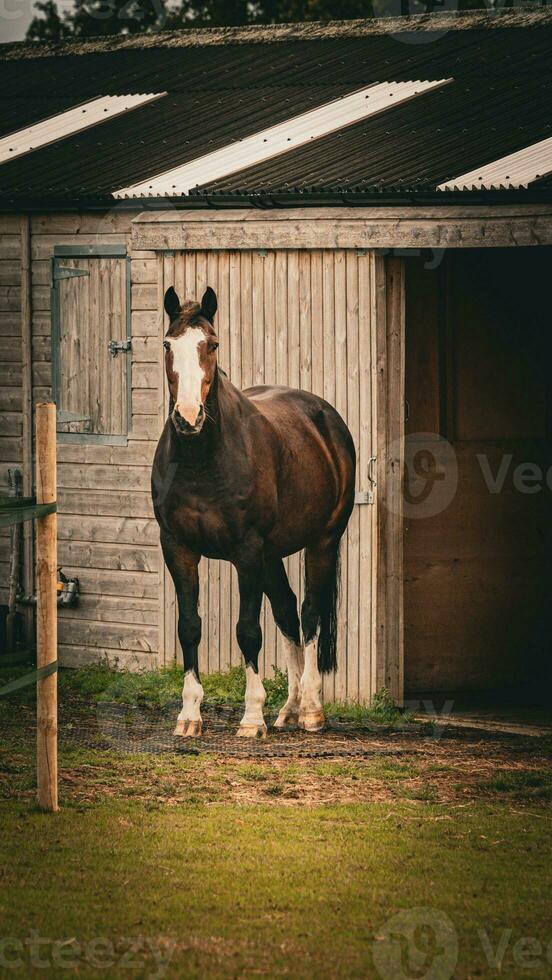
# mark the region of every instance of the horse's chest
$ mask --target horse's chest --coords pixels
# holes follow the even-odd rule
[[[240,509],[233,506],[218,505],[212,501],[191,498],[178,504],[169,518],[172,533],[180,540],[193,550],[208,557],[228,558],[232,554],[236,543],[240,538],[243,530]]]

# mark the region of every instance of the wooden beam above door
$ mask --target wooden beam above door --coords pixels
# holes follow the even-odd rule
[[[552,205],[531,205],[510,206],[485,205],[434,207],[331,208],[216,211],[212,210],[152,211],[140,213],[132,222],[132,249],[157,251],[211,249],[363,248],[385,250],[527,246],[552,244]]]

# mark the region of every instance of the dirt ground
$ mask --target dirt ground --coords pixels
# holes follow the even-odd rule
[[[188,802],[215,805],[223,803],[252,804],[260,803],[278,806],[376,802],[407,800],[462,806],[474,801],[503,799],[515,806],[552,804],[552,738],[450,725],[441,727],[425,723],[365,728],[333,720],[326,731],[317,735],[296,731],[281,733],[271,729],[266,739],[253,741],[235,737],[237,709],[210,709],[205,712],[204,737],[193,740],[173,738],[174,710],[157,711],[113,705],[92,706],[80,698],[70,698],[60,706],[60,797],[76,802],[92,802],[102,798],[129,798],[172,805]],[[0,712],[0,797],[32,798],[34,790],[32,749],[34,738],[34,705],[13,702]]]

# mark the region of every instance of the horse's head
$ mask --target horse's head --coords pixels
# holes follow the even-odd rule
[[[201,303],[187,302],[181,305],[175,290],[171,286],[165,294],[164,307],[171,321],[164,341],[166,370],[172,405],[171,419],[178,433],[184,435],[198,434],[202,429],[206,416],[205,403],[216,373],[218,340],[212,323],[218,306],[215,292],[209,286],[204,294]]]

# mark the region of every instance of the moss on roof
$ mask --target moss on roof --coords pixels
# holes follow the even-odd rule
[[[552,26],[552,10],[548,8],[529,9],[509,9],[498,11],[481,10],[464,12],[450,11],[406,17],[393,17],[356,20],[234,27],[202,28],[128,35],[121,35],[55,42],[18,42],[0,45],[0,60],[12,60],[112,52],[116,50],[130,50],[209,46],[231,44],[258,44],[343,38],[354,38],[402,33],[501,29],[506,28],[535,28]]]

